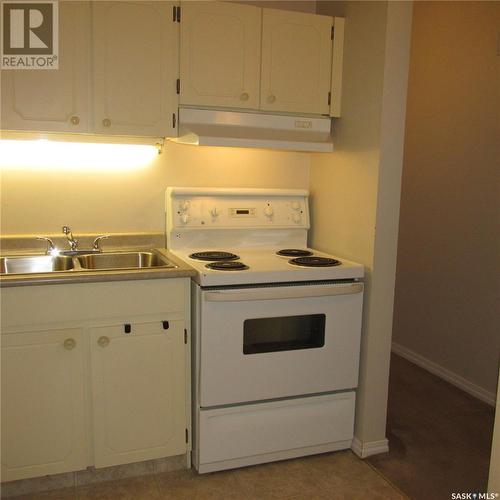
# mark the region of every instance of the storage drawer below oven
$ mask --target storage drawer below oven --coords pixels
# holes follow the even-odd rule
[[[339,393],[255,404],[200,411],[199,422],[199,472],[206,472],[288,458],[350,447],[353,435],[355,396],[354,392]]]

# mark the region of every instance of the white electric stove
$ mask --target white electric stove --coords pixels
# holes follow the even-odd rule
[[[362,265],[307,248],[307,232],[309,227],[308,192],[303,190],[168,188],[166,201],[167,223],[167,246],[176,255],[198,271],[192,287],[193,310],[194,394],[194,444],[193,463],[201,473],[351,447],[353,433],[355,392],[358,375],[364,270]]]

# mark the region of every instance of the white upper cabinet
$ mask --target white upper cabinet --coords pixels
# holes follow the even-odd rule
[[[180,105],[259,110],[277,112],[326,115],[330,115],[330,102],[332,59],[332,30],[334,19],[328,16],[263,8],[227,2],[183,2],[181,24],[180,79]]]
[[[89,63],[90,35],[89,31],[90,7],[88,2],[67,2],[59,2],[59,69],[49,70],[3,70],[1,74],[2,86],[1,129],[56,132],[89,132]]]
[[[261,9],[253,6],[219,2],[183,2],[181,24],[181,52],[180,59],[181,87],[180,104],[222,107],[256,109],[259,105],[260,54],[261,42]]]
[[[178,23],[173,20],[174,2],[145,2],[139,1],[115,2],[93,2],[94,122],[94,129],[97,133],[116,135],[157,136],[176,136],[176,130],[174,114],[177,110],[176,82],[178,77]]]
[[[332,44],[331,37],[333,21],[331,17],[296,12],[271,9],[263,9],[262,58],[261,92],[260,109],[272,111],[324,114],[329,114],[330,108],[329,100],[331,69],[331,56]]]
[[[332,52],[332,64],[331,87],[330,117],[341,117],[342,78],[343,72],[343,58],[344,36],[345,22],[344,18],[336,17],[334,19],[334,34]]]

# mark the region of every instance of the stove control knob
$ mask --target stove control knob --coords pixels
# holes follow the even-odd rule
[[[218,217],[220,214],[219,209],[218,211],[217,207],[214,207],[210,210],[210,214],[214,219]]]
[[[264,215],[269,219],[271,219],[274,213],[273,208],[271,206],[267,206],[264,210]]]
[[[291,204],[292,209],[297,211],[298,210],[300,209],[300,205],[299,202],[295,201],[294,200]]]
[[[180,202],[179,207],[180,211],[183,212],[183,213],[188,211],[190,206],[190,202],[187,200]]]
[[[295,212],[292,214],[292,218],[293,222],[297,224],[301,222],[301,214],[297,212]]]
[[[182,224],[187,224],[189,222],[190,218],[188,214],[182,214],[180,218]]]

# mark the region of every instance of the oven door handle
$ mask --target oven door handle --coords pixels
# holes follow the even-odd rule
[[[297,298],[304,298],[345,295],[361,293],[363,290],[363,283],[356,283],[334,284],[327,286],[307,286],[285,287],[267,287],[252,289],[229,290],[207,291],[203,292],[203,300],[210,302],[233,302],[246,301],[273,300]]]

